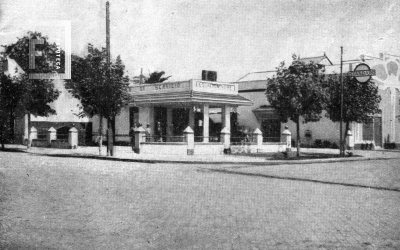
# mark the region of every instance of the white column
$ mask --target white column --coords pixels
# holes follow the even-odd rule
[[[23,142],[28,139],[29,129],[29,124],[28,119],[29,121],[28,115],[27,113],[24,117],[24,133]]]
[[[226,105],[223,105],[222,108],[222,128],[226,128],[230,131],[231,130],[230,121],[230,106]]]
[[[193,106],[190,106],[189,111],[189,122],[188,126],[191,126],[189,127],[194,128],[195,123],[194,110]]]
[[[171,141],[171,138],[168,138],[172,136],[172,110],[173,112],[172,108],[167,108],[167,116],[166,133],[167,137],[166,141]]]
[[[152,132],[152,136],[153,136],[156,128],[155,125],[154,111],[154,107],[152,106],[150,106],[149,109],[149,124]]]
[[[203,107],[203,141],[204,143],[208,143],[209,141],[209,104],[204,104]]]

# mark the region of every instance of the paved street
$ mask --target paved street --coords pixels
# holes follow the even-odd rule
[[[0,152],[0,199],[2,207],[0,218],[1,249],[312,249],[400,249],[400,159],[292,165],[260,166],[234,165],[154,164],[49,156],[24,153]]]

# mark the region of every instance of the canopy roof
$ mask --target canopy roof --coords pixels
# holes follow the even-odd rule
[[[238,94],[238,88],[237,84],[212,82],[199,80],[189,80],[191,81],[153,84],[139,85],[131,88],[132,104],[137,106],[154,105],[165,105],[178,104],[185,105],[207,103],[216,106],[226,104],[234,106],[245,105],[252,105],[251,101]]]

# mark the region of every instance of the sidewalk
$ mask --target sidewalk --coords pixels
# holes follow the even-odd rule
[[[377,159],[387,159],[400,158],[400,151],[392,150],[352,150],[354,157],[334,158],[308,159],[303,159],[297,160],[293,159],[287,160],[283,159],[273,160],[266,158],[265,154],[241,155],[240,154],[234,155],[156,155],[156,151],[154,155],[137,154],[132,151],[131,147],[115,146],[113,151],[115,152],[113,157],[106,156],[106,147],[102,147],[102,154],[100,157],[98,147],[88,147],[82,146],[77,149],[68,149],[46,148],[33,147],[28,150],[24,145],[6,145],[6,148],[12,148],[27,152],[27,153],[49,155],[64,157],[77,157],[98,159],[124,161],[154,163],[182,163],[205,164],[242,164],[267,165],[300,164],[319,163],[368,160]],[[328,149],[302,148],[301,153],[339,154],[338,149]]]

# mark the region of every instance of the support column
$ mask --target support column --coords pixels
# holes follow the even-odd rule
[[[208,143],[209,141],[209,104],[204,104],[203,107],[203,143]]]
[[[195,121],[194,112],[194,107],[192,106],[190,106],[189,111],[189,122],[188,126],[191,126],[189,127],[194,128],[195,126],[194,127],[195,123],[194,125]]]
[[[166,130],[166,137],[167,135],[166,142],[171,141],[171,137],[173,133],[172,128],[172,121],[173,123],[172,115],[173,109],[171,108],[167,108],[167,113]]]
[[[151,106],[149,108],[149,123],[151,130],[152,133],[151,136],[154,136],[156,130],[154,129],[156,129],[155,122],[155,115],[154,108],[155,107]]]
[[[222,108],[222,126],[223,128],[227,128],[230,132],[231,131],[230,120],[230,106],[226,105],[223,105]]]

